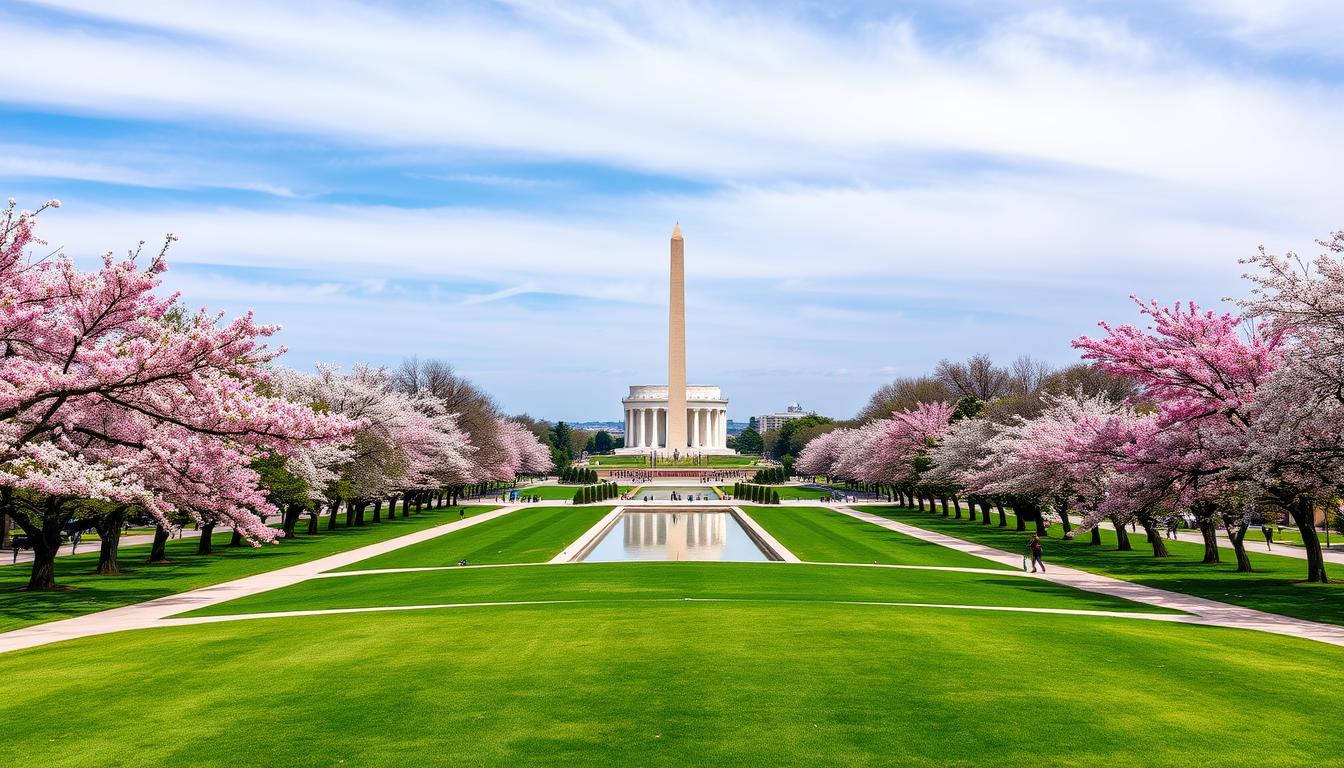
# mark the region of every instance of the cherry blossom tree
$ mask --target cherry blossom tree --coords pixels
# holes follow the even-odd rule
[[[798,474],[812,477],[823,476],[830,478],[836,474],[834,468],[841,451],[850,439],[852,430],[845,428],[838,428],[821,434],[809,441],[800,452],[795,464],[795,469]]]
[[[1124,482],[1113,485],[1113,505],[1127,503],[1139,509],[1152,504],[1190,507],[1206,521],[1219,513],[1228,525],[1240,567],[1250,567],[1240,546],[1246,523],[1245,483],[1253,481],[1264,498],[1286,510],[1300,527],[1308,557],[1308,580],[1325,580],[1324,563],[1312,523],[1312,498],[1323,486],[1309,484],[1306,475],[1290,473],[1291,457],[1303,455],[1291,445],[1310,432],[1283,431],[1284,417],[1295,408],[1292,398],[1305,396],[1311,387],[1291,384],[1296,350],[1289,340],[1287,325],[1275,324],[1248,332],[1241,317],[1201,310],[1194,304],[1169,308],[1135,301],[1152,324],[1149,329],[1101,324],[1107,335],[1098,339],[1083,337],[1073,343],[1087,358],[1111,373],[1133,378],[1157,408],[1153,431],[1129,447]]]
[[[953,494],[970,491],[967,500],[970,506],[971,517],[975,518],[975,509],[978,505],[983,513],[982,522],[989,523],[992,498],[974,491],[970,485],[974,476],[988,459],[990,443],[997,431],[996,425],[984,419],[970,418],[959,420],[951,424],[947,433],[929,452],[928,457],[932,466],[925,474],[925,481],[948,487]],[[1006,526],[1006,515],[1001,504],[997,504],[1000,526]]]
[[[268,394],[269,381],[264,366],[280,354],[263,343],[277,328],[257,324],[251,313],[227,322],[202,310],[192,315],[177,303],[177,296],[155,297],[171,236],[159,252],[142,265],[138,248],[120,261],[106,254],[99,269],[84,272],[62,253],[31,259],[27,249],[42,243],[34,235],[35,214],[17,211],[12,201],[0,221],[0,477],[0,508],[29,535],[35,553],[30,589],[53,589],[55,551],[73,502],[87,500],[140,507],[164,524],[180,509],[202,521],[223,520],[258,545],[279,535],[260,521],[273,508],[257,490],[256,475],[246,465],[263,455],[291,453],[306,442],[336,439],[351,430],[351,423]]]

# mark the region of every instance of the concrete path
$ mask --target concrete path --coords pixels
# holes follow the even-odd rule
[[[101,542],[91,538],[81,540],[80,544],[73,547],[67,543],[58,550],[57,557],[64,557],[76,554],[95,554],[99,551]],[[8,548],[0,552],[0,567],[17,564],[31,563],[34,558],[33,552],[30,548],[16,552]],[[154,537],[153,533],[146,534],[126,534],[122,536],[117,551],[130,547],[152,544]],[[182,529],[169,540],[183,538],[198,538],[201,531],[194,529]],[[219,532],[226,532],[232,529],[219,529]]]
[[[1248,531],[1244,543],[1245,548],[1249,553],[1278,555],[1306,560],[1306,551],[1300,546],[1284,544],[1276,544],[1271,547],[1264,542],[1262,534],[1256,527]],[[1338,541],[1332,536],[1332,548],[1326,549],[1324,543],[1324,534],[1322,533],[1322,546],[1324,559],[1329,563],[1336,563],[1344,565],[1344,536],[1340,536]],[[1182,529],[1177,532],[1177,540],[1196,544],[1203,545],[1203,535],[1197,530]],[[856,501],[848,505],[903,507],[897,503],[881,501],[872,502]],[[1227,537],[1226,531],[1220,530],[1218,540],[1220,549],[1232,550],[1232,546]],[[1099,527],[1105,530],[1114,530],[1114,525],[1108,521],[1103,521]],[[1145,537],[1145,532],[1128,529],[1131,537]],[[1075,527],[1078,523],[1077,515],[1070,514],[1070,518]],[[960,503],[963,511],[968,511],[968,504],[964,501]],[[1235,564],[1234,556],[1228,559]],[[1165,528],[1161,531],[1165,536]]]
[[[1160,589],[1060,566],[1050,565],[1047,573],[1025,575],[1090,591],[1192,614],[1180,620],[1187,623],[1256,630],[1312,640],[1344,647],[1344,627],[1302,620]],[[1021,567],[1022,554],[1003,551],[842,506],[832,506],[837,512],[916,538],[1007,565]]]
[[[68,639],[162,625],[162,618],[238,598],[287,586],[309,579],[325,571],[348,565],[501,517],[523,507],[514,504],[461,520],[288,567],[220,584],[92,614],[36,625],[0,634],[0,653],[39,646]]]
[[[1254,554],[1268,554],[1305,560],[1307,556],[1306,551],[1300,546],[1284,544],[1267,545],[1258,529],[1248,530],[1243,543],[1247,552]],[[1322,539],[1323,558],[1329,563],[1344,564],[1344,550],[1332,540],[1333,548],[1326,550]],[[1177,540],[1196,544],[1203,545],[1203,535],[1197,531],[1181,530],[1177,532]],[[1232,545],[1227,536],[1226,531],[1219,531],[1218,543],[1220,549],[1232,550]],[[1130,531],[1131,537],[1137,536],[1141,538],[1145,536],[1144,531]],[[1113,529],[1113,525],[1108,522],[1100,526],[1106,529]],[[1235,557],[1229,559],[1235,566]]]

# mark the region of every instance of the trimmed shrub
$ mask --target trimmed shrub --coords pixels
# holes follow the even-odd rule
[[[777,490],[772,490],[770,504],[777,505],[781,503],[780,495]]]
[[[584,503],[583,500],[583,491],[584,490],[580,489],[576,491],[574,496],[571,502],[576,505]]]

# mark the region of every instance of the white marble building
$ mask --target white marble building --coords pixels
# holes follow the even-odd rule
[[[662,454],[670,454],[673,450],[692,454],[731,454],[735,452],[727,448],[727,399],[721,396],[720,387],[687,385],[685,417],[687,444],[683,449],[669,448],[668,439],[669,400],[667,385],[631,385],[628,396],[622,399],[625,413],[625,447],[616,452],[624,454],[641,454],[656,451]]]

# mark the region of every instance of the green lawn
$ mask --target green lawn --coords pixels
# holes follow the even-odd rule
[[[464,559],[473,564],[544,562],[557,554],[595,524],[614,507],[582,505],[551,507],[524,507],[499,518],[456,532],[386,553],[336,570],[342,571],[393,568],[451,566]]]
[[[1218,766],[1268,768],[1333,765],[1344,752],[1344,733],[1327,714],[1344,709],[1344,649],[1250,632],[1111,618],[807,603],[672,603],[525,606],[298,617],[176,627],[90,638],[0,656],[0,721],[13,724],[0,742],[0,763],[28,768],[103,766],[556,766],[945,766],[1074,768],[1078,766]],[[583,565],[488,569],[498,573],[579,571]],[[760,564],[755,568],[803,574],[829,567]],[[333,583],[396,579],[389,576],[326,579]]]
[[[198,541],[193,538],[170,541],[166,548],[171,562],[156,564],[143,562],[149,551],[148,545],[125,547],[120,552],[119,563],[124,572],[118,576],[100,576],[92,572],[97,563],[97,547],[91,547],[88,552],[56,559],[57,583],[67,588],[61,591],[32,593],[24,591],[32,566],[26,564],[0,566],[0,631],[104,610],[285,567],[455,520],[463,509],[470,515],[496,508],[490,505],[421,510],[410,517],[356,528],[339,527],[334,531],[325,531],[326,519],[322,520],[322,529],[317,536],[306,536],[306,519],[300,526],[300,535],[272,546],[228,548],[231,533],[218,533],[214,535],[215,554],[203,557],[195,554]]]
[[[806,500],[810,501],[831,499],[832,495],[828,490],[798,486],[772,485],[766,486],[779,493],[781,501]],[[723,494],[730,494],[733,489],[732,485],[718,487]]]
[[[1266,554],[1249,554],[1256,573],[1237,573],[1230,549],[1225,551],[1223,565],[1202,565],[1203,546],[1193,542],[1166,541],[1171,558],[1155,559],[1143,533],[1130,534],[1133,551],[1117,552],[1115,534],[1110,530],[1102,530],[1103,546],[1089,546],[1087,536],[1064,541],[1060,526],[1050,528],[1050,540],[1045,543],[1044,554],[1047,565],[1052,562],[1160,588],[1310,620],[1344,625],[1344,582],[1313,584],[1304,582],[1305,560]],[[1023,551],[1028,533],[1014,532],[1012,515],[1007,529],[943,517],[939,514],[888,506],[855,507],[858,509],[1015,553]],[[1344,565],[1337,568],[1344,576]]]
[[[520,496],[536,496],[543,500],[571,500],[575,494],[583,485],[575,484],[573,485],[541,485],[518,489]],[[618,492],[623,493],[631,490],[633,486],[618,485]]]
[[[445,603],[544,600],[626,601],[677,600],[685,598],[820,602],[845,600],[1013,606],[1158,613],[1162,609],[1021,576],[845,566],[766,563],[643,562],[639,563],[582,563],[499,568],[470,568],[357,575],[318,579],[204,608],[185,615],[190,616]]]
[[[100,766],[552,766],[976,766],[1222,766],[1323,768],[1344,752],[1344,734],[1326,714],[1344,709],[1344,648],[1252,632],[1128,618],[971,610],[943,606],[988,606],[1163,613],[1157,609],[1016,574],[780,563],[644,562],[518,565],[324,577],[203,609],[188,615],[542,600],[574,602],[264,618],[123,632],[0,655],[0,721],[16,724],[0,742],[0,764],[31,768]],[[359,569],[400,556],[412,562],[535,562],[567,544],[608,507],[532,507],[360,563]],[[749,513],[800,555],[831,560],[987,565],[977,558],[937,548],[827,510],[802,506],[751,508]],[[390,525],[336,532],[328,541],[401,526]]]
[[[877,563],[890,564],[973,567],[1008,570],[1007,566],[924,541],[820,507],[794,506],[752,506],[743,508],[747,513],[800,559],[817,562]]]

